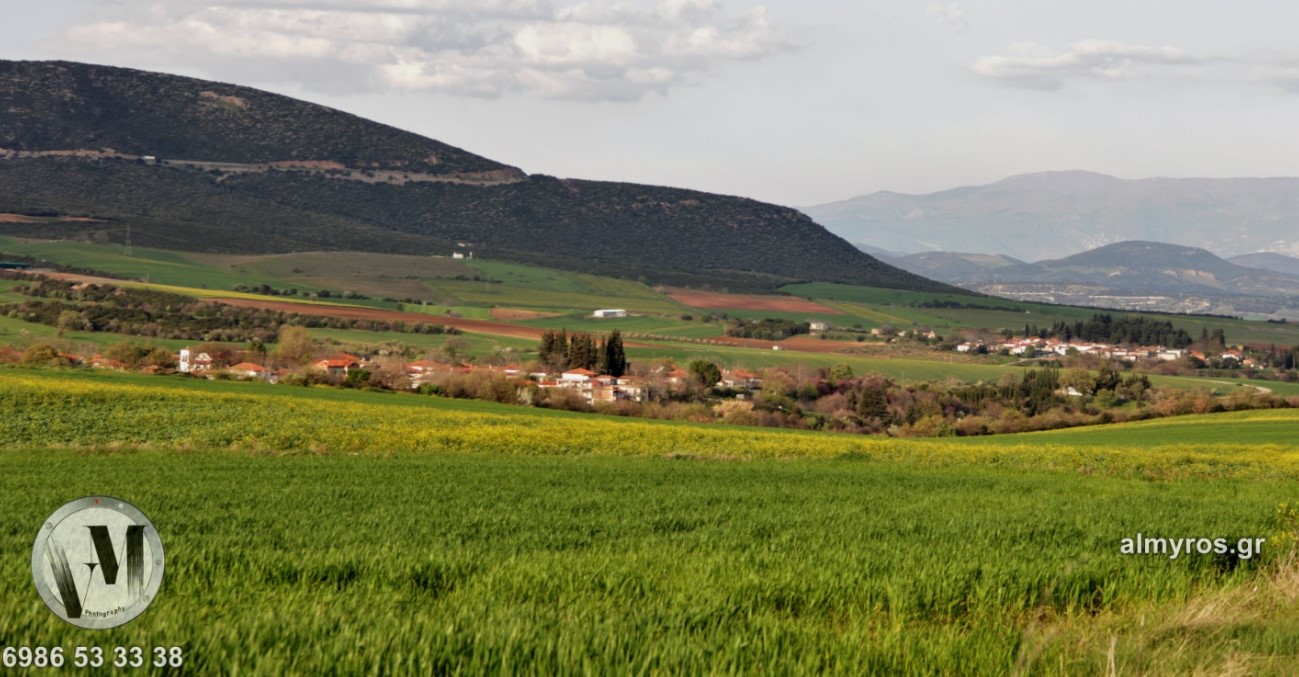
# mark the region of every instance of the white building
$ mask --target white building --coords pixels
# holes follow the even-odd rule
[[[209,371],[211,369],[213,361],[211,357],[205,352],[195,353],[187,348],[179,350],[178,368],[181,373],[197,373]]]
[[[598,309],[593,311],[592,316],[596,318],[622,318],[627,316],[627,311],[624,309]]]

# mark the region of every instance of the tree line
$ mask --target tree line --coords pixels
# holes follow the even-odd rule
[[[724,332],[727,336],[777,341],[785,339],[795,335],[810,333],[810,323],[774,318],[766,318],[759,320],[748,320],[741,318],[736,318],[729,321]]]
[[[1174,348],[1186,348],[1194,342],[1192,336],[1183,329],[1177,328],[1168,320],[1159,320],[1143,316],[1123,316],[1116,318],[1109,314],[1099,313],[1086,320],[1079,320],[1074,322],[1058,321],[1046,329],[1033,324],[1026,324],[1023,331],[1024,337],[1057,338],[1063,341],[1077,340],[1118,345],[1130,344],[1143,345],[1161,345]]]
[[[33,299],[0,306],[0,314],[30,322],[56,327],[61,335],[68,331],[113,332],[153,338],[241,342],[253,340],[270,341],[284,325],[309,327],[431,334],[458,334],[461,330],[434,323],[407,323],[307,315],[263,309],[238,307],[203,301],[189,296],[141,288],[79,284],[68,281],[43,279],[14,289]]]
[[[620,331],[614,328],[608,336],[594,337],[588,333],[575,333],[570,337],[565,328],[557,332],[549,329],[543,333],[538,350],[538,362],[549,371],[562,371],[574,369],[587,369],[603,375],[608,375],[618,378],[627,373],[628,364]]]

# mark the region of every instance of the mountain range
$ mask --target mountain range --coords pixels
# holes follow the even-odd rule
[[[986,293],[1023,299],[1118,307],[1138,307],[1149,310],[1292,316],[1299,307],[1299,273],[1299,259],[1273,253],[1243,255],[1227,260],[1201,248],[1153,242],[1129,241],[1111,244],[1071,256],[1029,263],[1002,255],[927,252],[902,256],[881,254],[888,262],[916,273]]]
[[[989,185],[964,187],[917,196],[885,191],[803,209],[813,219],[850,241],[868,247],[903,253],[934,251],[998,254],[1029,261],[1060,258],[1122,241],[1153,241],[1210,249],[1227,257],[1262,252],[1299,255],[1299,178],[1172,179],[1166,178],[1127,180],[1080,170],[1017,175]]]
[[[66,62],[0,61],[0,216],[0,234],[26,237],[100,240],[184,250],[251,254],[319,250],[446,255],[457,252],[653,282],[767,291],[792,282],[813,280],[951,293],[955,289],[880,262],[793,209],[742,198],[675,188],[530,175],[519,169],[437,141],[325,107],[246,87],[137,70]]]
[[[1261,252],[1230,257],[1228,260],[1238,265],[1299,276],[1299,258],[1268,252]]]

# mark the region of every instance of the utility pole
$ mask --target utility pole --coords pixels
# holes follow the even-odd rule
[[[131,227],[128,221],[126,228],[126,235],[124,248],[124,252],[125,256],[130,257],[132,256],[131,233]]]

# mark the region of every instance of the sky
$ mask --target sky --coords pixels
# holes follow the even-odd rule
[[[41,3],[0,0],[8,28],[0,58],[73,60],[154,70],[249,85],[323,104],[419,133],[533,173],[687,187],[804,207],[882,190],[923,193],[1036,171],[1082,169],[1128,178],[1171,177],[1299,176],[1299,47],[1293,39],[1299,5],[1265,0],[1114,1],[974,0],[930,2],[814,0],[621,0],[47,0]]]

